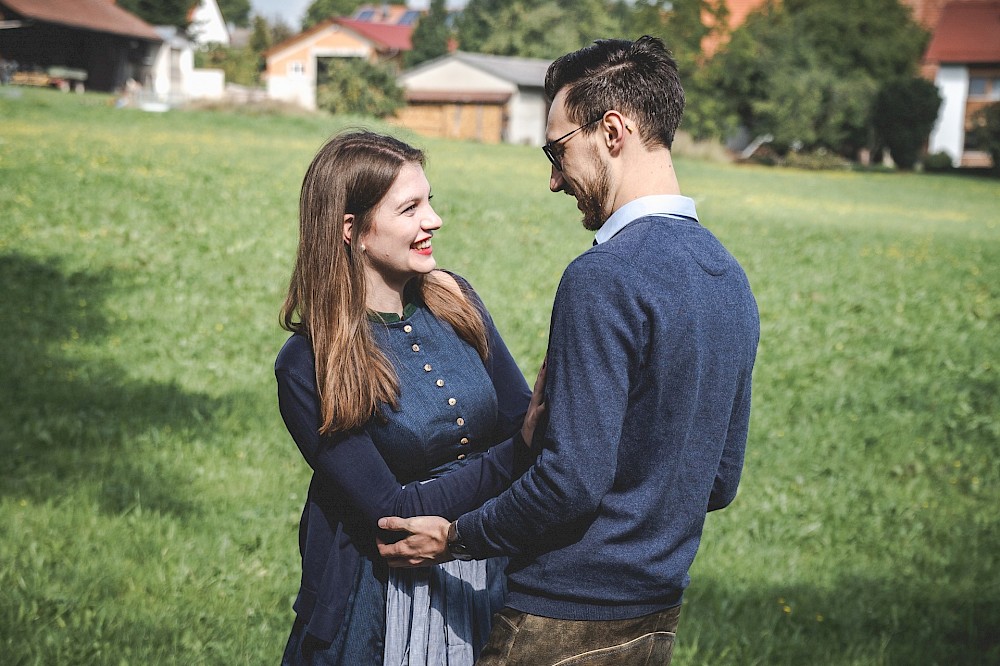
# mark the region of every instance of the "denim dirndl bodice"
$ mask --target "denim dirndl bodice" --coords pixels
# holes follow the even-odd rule
[[[381,416],[372,419],[366,427],[380,453],[401,484],[433,478],[463,464],[467,459],[480,453],[492,442],[487,441],[497,419],[497,397],[490,378],[476,350],[461,339],[448,324],[435,318],[424,305],[418,305],[413,313],[402,320],[388,323],[373,319],[370,324],[378,344],[395,368],[399,380],[400,392],[397,408],[383,407]]]

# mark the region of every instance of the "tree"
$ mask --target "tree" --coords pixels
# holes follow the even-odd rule
[[[479,52],[481,44],[489,38],[492,25],[492,18],[498,15],[509,2],[505,0],[469,0],[462,12],[457,22],[458,40],[461,49],[468,51]]]
[[[886,83],[879,92],[875,104],[874,121],[876,130],[890,152],[894,162],[902,169],[913,168],[936,120],[941,99],[935,84],[920,77],[896,78]]]
[[[609,0],[469,0],[458,22],[458,41],[463,50],[502,55],[543,58],[550,59],[585,46],[597,39],[620,34],[621,24]]]
[[[319,60],[317,95],[317,106],[335,114],[358,114],[382,117],[391,115],[406,102],[402,89],[396,83],[394,74],[388,67],[373,64],[361,58],[334,57]]]
[[[249,27],[251,8],[250,0],[217,0],[218,7],[226,23],[244,28]]]
[[[445,0],[432,0],[427,14],[422,17],[412,35],[413,49],[406,54],[406,65],[412,66],[437,57],[446,54],[448,50],[448,45],[451,35],[451,31],[448,25],[448,14],[445,4]]]
[[[251,34],[249,40],[249,48],[261,56],[263,69],[263,54],[274,45],[279,44],[294,35],[293,29],[278,18],[272,22],[261,16],[255,15],[251,22]]]
[[[817,57],[835,72],[842,75],[860,70],[881,82],[915,74],[930,35],[913,20],[911,10],[898,0],[785,0],[784,6],[793,19],[796,29],[806,35]]]
[[[302,22],[302,29],[305,30],[332,17],[347,17],[352,15],[359,6],[365,3],[365,0],[314,0],[307,9]]]
[[[869,142],[872,131],[872,109],[878,90],[890,80],[914,74],[927,36],[913,21],[908,10],[894,0],[787,0],[767,3],[761,10],[750,15],[742,26],[734,31],[727,46],[711,60],[701,89],[714,92],[717,101],[728,108],[753,135],[772,134],[779,151],[795,145],[810,149],[825,147],[850,157]]]
[[[116,3],[122,8],[136,15],[151,25],[160,26],[173,26],[186,31],[190,25],[189,15],[191,10],[197,5],[197,0],[120,0]]]

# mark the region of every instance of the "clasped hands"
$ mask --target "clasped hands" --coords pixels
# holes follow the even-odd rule
[[[394,543],[388,543],[381,539],[377,539],[378,550],[391,568],[410,568],[430,566],[455,559],[448,552],[448,533],[450,522],[444,518],[436,516],[419,516],[411,518],[392,517],[379,518],[378,527],[383,530],[408,533],[406,537]],[[546,365],[544,361],[535,382],[532,395],[525,417],[521,432],[524,441],[530,446],[534,435],[534,431],[546,409],[544,394]]]

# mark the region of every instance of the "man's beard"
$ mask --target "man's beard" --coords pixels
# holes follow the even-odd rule
[[[602,162],[597,161],[597,172],[592,182],[585,183],[581,182],[574,192],[579,208],[583,214],[582,224],[588,230],[595,231],[601,228],[606,220],[604,208],[610,188],[607,166]]]

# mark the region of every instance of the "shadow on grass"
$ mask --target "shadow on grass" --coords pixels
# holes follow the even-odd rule
[[[1000,624],[1000,600],[984,594],[977,598],[957,593],[944,585],[917,585],[903,580],[843,579],[835,591],[806,586],[788,586],[759,591],[731,590],[724,582],[698,579],[685,596],[685,610],[677,638],[686,664],[864,664],[991,665],[1000,663],[1000,638],[995,631]]]
[[[218,406],[210,399],[168,384],[135,380],[107,356],[108,342],[128,335],[120,329],[118,313],[109,312],[104,304],[113,284],[108,272],[66,272],[55,259],[49,264],[17,253],[0,255],[0,278],[4,304],[0,311],[0,364],[3,368],[0,398],[3,425],[0,429],[0,495],[36,502],[58,499],[72,492],[92,496],[108,513],[120,513],[133,507],[182,514],[194,506],[184,497],[185,480],[165,455],[153,455],[157,442],[178,431],[194,436],[208,430],[211,412]]]

